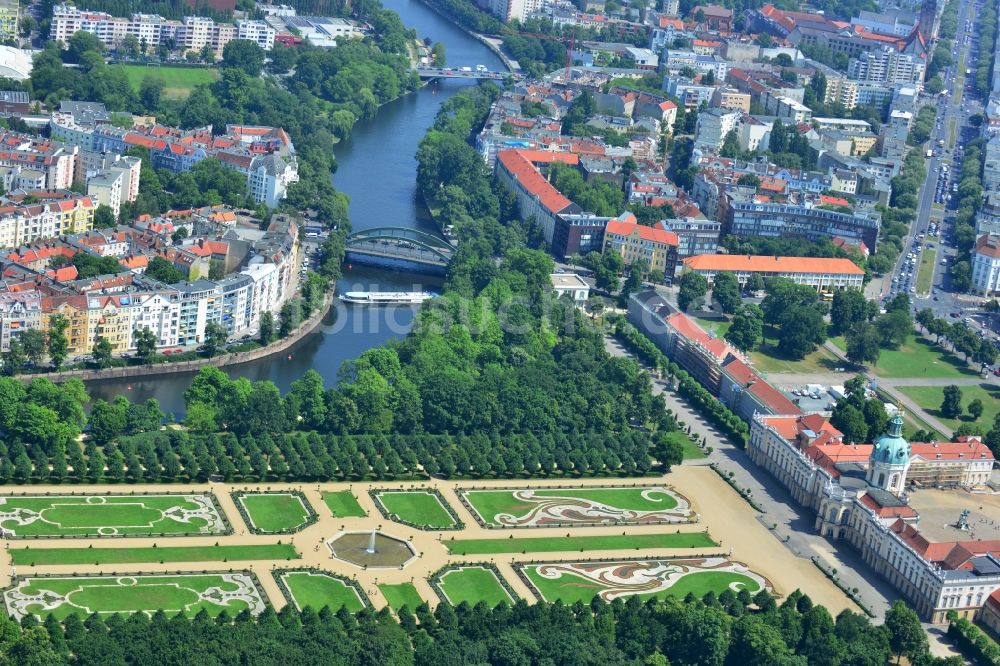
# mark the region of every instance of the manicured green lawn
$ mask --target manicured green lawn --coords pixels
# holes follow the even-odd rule
[[[800,360],[790,359],[780,351],[779,344],[777,338],[765,336],[764,341],[759,348],[749,354],[755,369],[761,372],[772,373],[795,373],[799,374],[822,373],[827,373],[842,364],[832,354],[821,346],[815,351],[809,354]]]
[[[141,495],[79,496],[52,495],[48,496],[1,496],[0,511],[9,516],[0,521],[0,526],[18,536],[99,536],[177,534],[188,533],[215,534],[224,533],[226,529],[210,495]]]
[[[916,289],[918,294],[925,295],[931,292],[931,285],[936,263],[936,250],[933,248],[925,248],[921,255],[921,259],[916,282]]]
[[[302,525],[308,520],[309,512],[300,496],[292,494],[260,493],[242,495],[238,499],[245,509],[254,527],[261,531],[274,533],[293,530]]]
[[[684,548],[713,547],[718,545],[704,532],[687,533],[590,535],[571,537],[560,536],[554,537],[478,539],[450,540],[444,542],[450,553],[462,555],[473,554],[527,553],[642,549],[661,548]]]
[[[387,491],[379,493],[379,497],[390,516],[395,515],[400,519],[421,526],[433,528],[445,528],[453,526],[455,522],[436,495],[422,491]]]
[[[133,65],[116,64],[108,66],[123,72],[128,80],[131,87],[138,93],[142,81],[148,76],[154,76],[163,80],[165,84],[163,91],[163,96],[176,99],[187,97],[195,86],[206,83],[211,84],[219,78],[218,70],[211,68],[158,66],[152,67]]]
[[[939,378],[978,376],[962,359],[933,345],[931,341],[921,336],[913,335],[897,350],[882,349],[878,363],[874,370],[877,375],[889,378],[907,378],[916,377]],[[842,337],[835,337],[830,339],[840,350],[846,350],[846,343]]]
[[[47,609],[40,603],[28,603],[23,609],[29,613],[47,616],[50,612],[59,620],[74,612],[83,617],[91,613],[136,612],[153,612],[161,609],[171,615],[180,612],[191,618],[203,609],[213,616],[225,609],[232,615],[250,607],[257,612],[263,609],[263,600],[249,577],[244,574],[190,574],[186,575],[172,575],[100,576],[77,578],[27,578],[15,588],[4,592],[8,607],[19,598],[45,595],[54,600]],[[220,599],[209,595],[201,596],[213,588],[239,594],[236,598]]]
[[[440,586],[449,603],[456,606],[464,602],[474,605],[480,602],[485,602],[492,607],[503,601],[511,605],[514,601],[499,581],[494,571],[482,567],[471,566],[452,569],[441,576]]]
[[[733,583],[741,583],[752,593],[758,591],[759,587],[757,582],[744,575],[727,572],[700,572],[683,576],[671,586],[658,592],[639,594],[640,599],[673,597],[683,599],[689,592],[700,598],[707,592],[712,591],[718,594],[724,591]],[[545,601],[550,602],[560,599],[566,604],[574,604],[577,600],[587,604],[606,587],[584,578],[565,573],[556,579],[544,578],[537,573],[536,566],[532,565],[525,568],[525,573]]]
[[[696,317],[694,318],[696,323],[707,332],[714,333],[717,338],[722,338],[726,335],[733,322],[722,319],[708,319]]]
[[[354,496],[350,491],[338,491],[336,492],[324,492],[322,496],[325,503],[335,517],[340,518],[359,517],[363,517],[367,515]]]
[[[915,386],[901,387],[897,389],[915,401],[930,414],[953,428],[957,428],[964,423],[974,423],[972,417],[967,410],[968,404],[977,398],[982,401],[984,408],[983,414],[977,422],[983,426],[985,431],[990,429],[996,415],[1000,410],[1000,388],[990,384],[963,386],[959,387],[962,393],[962,405],[963,413],[957,418],[946,418],[942,416],[940,409],[944,395],[942,386]]]
[[[50,565],[76,565],[170,562],[207,562],[298,559],[300,555],[291,544],[265,544],[261,545],[172,547],[118,548],[18,548],[9,550],[13,565],[45,566]]]
[[[414,586],[409,583],[404,583],[400,584],[379,584],[379,588],[385,597],[390,608],[397,611],[404,605],[408,606],[411,611],[424,602]]]
[[[683,449],[683,460],[689,460],[702,459],[707,457],[707,454],[700,448],[684,433],[679,431],[666,433],[667,439],[679,441]]]
[[[338,610],[342,607],[346,607],[349,612],[358,612],[364,608],[364,604],[359,597],[356,589],[337,578],[320,573],[302,572],[288,572],[280,575],[293,597],[296,607],[300,610],[309,605],[317,611],[328,605],[332,610]]]
[[[539,498],[553,497],[594,502],[621,510],[648,511],[664,511],[673,509],[678,506],[677,498],[663,488],[641,487],[602,488],[530,489],[534,497]],[[465,492],[466,499],[487,523],[497,524],[497,515],[506,514],[517,517],[526,516],[542,504],[542,501],[531,501],[519,498],[517,494],[520,490],[477,490]]]

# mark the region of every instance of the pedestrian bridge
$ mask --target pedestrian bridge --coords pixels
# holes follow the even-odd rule
[[[443,238],[416,229],[396,227],[380,227],[354,232],[347,237],[345,245],[346,254],[349,260],[380,265],[397,265],[442,272],[446,269],[455,251],[455,246]]]
[[[476,70],[464,70],[448,68],[417,68],[416,71],[420,78],[424,79],[445,78],[485,80],[503,80],[512,75],[508,72],[499,72]]]

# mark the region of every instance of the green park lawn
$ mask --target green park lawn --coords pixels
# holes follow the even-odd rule
[[[333,610],[338,610],[342,607],[346,607],[349,612],[358,612],[364,608],[364,604],[358,595],[358,591],[352,586],[335,577],[321,573],[301,572],[288,572],[280,574],[283,581],[288,588],[296,606],[300,610],[308,606],[318,611],[328,606]]]
[[[84,496],[52,495],[48,496],[3,496],[0,509],[9,516],[0,522],[0,526],[17,536],[55,537],[64,536],[103,536],[181,534],[218,534],[226,531],[212,499],[207,495],[114,495]]]
[[[325,492],[322,494],[323,500],[334,516],[338,518],[363,517],[367,514],[360,505],[354,495],[349,491],[337,491],[335,492]]]
[[[744,575],[728,572],[701,572],[683,576],[667,589],[638,595],[640,599],[656,598],[661,599],[669,597],[683,599],[689,592],[700,598],[710,591],[718,594],[726,590],[733,583],[741,583],[752,593],[759,590],[758,582]],[[525,574],[545,602],[553,602],[559,599],[568,605],[578,601],[588,603],[606,587],[582,577],[572,575],[564,572],[559,578],[553,579],[545,578],[538,574],[536,564],[524,567]]]
[[[186,575],[164,575],[108,576],[52,578],[45,577],[27,578],[17,588],[4,592],[8,599],[15,593],[29,596],[44,595],[56,599],[51,607],[45,608],[39,603],[28,604],[27,612],[42,615],[50,614],[61,620],[73,613],[84,617],[92,613],[121,613],[165,611],[169,616],[179,612],[191,618],[204,608],[212,617],[226,609],[232,616],[249,607],[248,600],[257,605],[263,604],[260,594],[248,577],[243,576],[245,597],[216,601],[201,595],[213,588],[234,592],[240,591],[240,584],[226,579],[227,574],[190,574]]]
[[[801,360],[793,360],[782,354],[778,348],[777,338],[766,336],[769,331],[765,330],[765,339],[759,348],[749,354],[755,368],[761,372],[774,373],[827,373],[841,363],[830,353],[821,347]],[[697,323],[707,331],[715,333],[716,337],[723,338],[730,327],[732,322],[710,319],[696,318]]]
[[[725,336],[732,324],[731,322],[721,319],[711,319],[696,317],[694,318],[696,323],[706,331],[712,333],[714,333],[717,338],[722,338]]]
[[[991,428],[995,417],[1000,410],[1000,388],[989,384],[961,386],[963,413],[957,418],[946,418],[941,414],[940,409],[943,399],[944,386],[917,386],[897,387],[897,389],[915,401],[928,413],[954,429],[963,424],[967,424],[975,422],[967,411],[968,404],[977,398],[982,401],[984,408],[983,414],[977,422],[987,431]]]
[[[791,359],[780,351],[777,338],[767,336],[765,330],[765,339],[757,350],[752,351],[749,355],[755,369],[760,372],[771,373],[819,374],[828,373],[842,363],[834,355],[821,346],[800,360]]]
[[[439,583],[440,588],[449,603],[456,606],[464,602],[474,605],[482,601],[492,607],[502,602],[512,604],[514,600],[498,579],[496,574],[492,569],[476,566],[453,568],[443,574]]]
[[[275,533],[292,531],[305,523],[308,519],[310,513],[302,498],[297,495],[288,493],[258,493],[241,495],[238,499],[246,511],[249,517],[253,527],[263,532]]]
[[[298,559],[300,555],[291,544],[265,544],[261,545],[219,546],[212,545],[183,547],[101,548],[18,548],[9,550],[13,565],[45,566],[58,565],[124,564],[166,562],[209,562]]]
[[[918,335],[911,335],[899,349],[894,350],[882,349],[874,371],[876,375],[888,378],[909,378],[916,377],[939,378],[976,377],[977,373],[960,358],[933,345],[931,340]],[[831,338],[831,342],[841,350],[846,350],[846,342],[842,336]]]
[[[916,282],[916,289],[918,294],[926,295],[931,292],[932,284],[932,280],[936,263],[936,249],[928,247],[924,249],[921,255],[921,259]]]
[[[447,528],[455,525],[455,521],[435,494],[423,491],[379,491],[378,496],[389,516],[396,516],[401,520],[420,526],[431,528]]]
[[[408,606],[411,611],[424,602],[414,586],[409,583],[404,583],[400,584],[379,584],[379,588],[386,599],[390,608],[397,611],[404,605]]]
[[[123,71],[131,87],[138,93],[142,82],[147,76],[154,76],[162,79],[165,83],[163,95],[169,98],[178,99],[187,97],[196,85],[213,83],[220,77],[218,72],[215,68],[194,67],[148,66],[115,64],[109,67]]]
[[[678,441],[683,449],[683,460],[693,460],[706,458],[707,454],[700,448],[684,433],[680,431],[667,432],[667,439]]]
[[[658,534],[604,535],[588,535],[572,537],[561,536],[553,537],[478,539],[448,540],[444,542],[451,554],[465,555],[586,551],[655,549],[662,548],[709,548],[718,546],[707,533],[701,532],[675,533]]]

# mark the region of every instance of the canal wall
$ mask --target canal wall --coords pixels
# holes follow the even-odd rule
[[[145,378],[158,375],[168,375],[192,372],[208,366],[220,367],[233,366],[256,361],[285,352],[318,328],[331,307],[334,299],[332,295],[327,297],[321,307],[306,320],[289,336],[275,341],[264,347],[242,352],[228,353],[210,358],[146,365],[87,370],[72,370],[44,373],[18,375],[22,381],[29,382],[36,378],[44,378],[56,382],[72,379],[79,379],[85,382],[140,377]]]

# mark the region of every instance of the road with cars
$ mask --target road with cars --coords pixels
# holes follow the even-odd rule
[[[981,311],[975,298],[953,291],[948,271],[958,255],[954,235],[954,218],[958,203],[958,177],[961,171],[964,145],[979,135],[979,131],[969,120],[970,116],[983,113],[983,101],[972,88],[972,76],[965,77],[965,69],[974,70],[979,54],[978,16],[984,0],[965,0],[959,9],[957,34],[953,43],[953,63],[944,74],[944,80],[955,86],[930,103],[937,105],[937,119],[927,147],[934,152],[927,161],[928,172],[919,197],[917,215],[891,278],[883,288],[884,301],[900,293],[909,294],[915,310],[929,308],[939,317],[964,322],[981,335],[997,337],[1000,327],[996,318]],[[935,255],[930,289],[923,293],[918,293],[917,284],[922,256],[930,248],[934,248]],[[953,121],[955,125],[953,145],[951,126]]]

